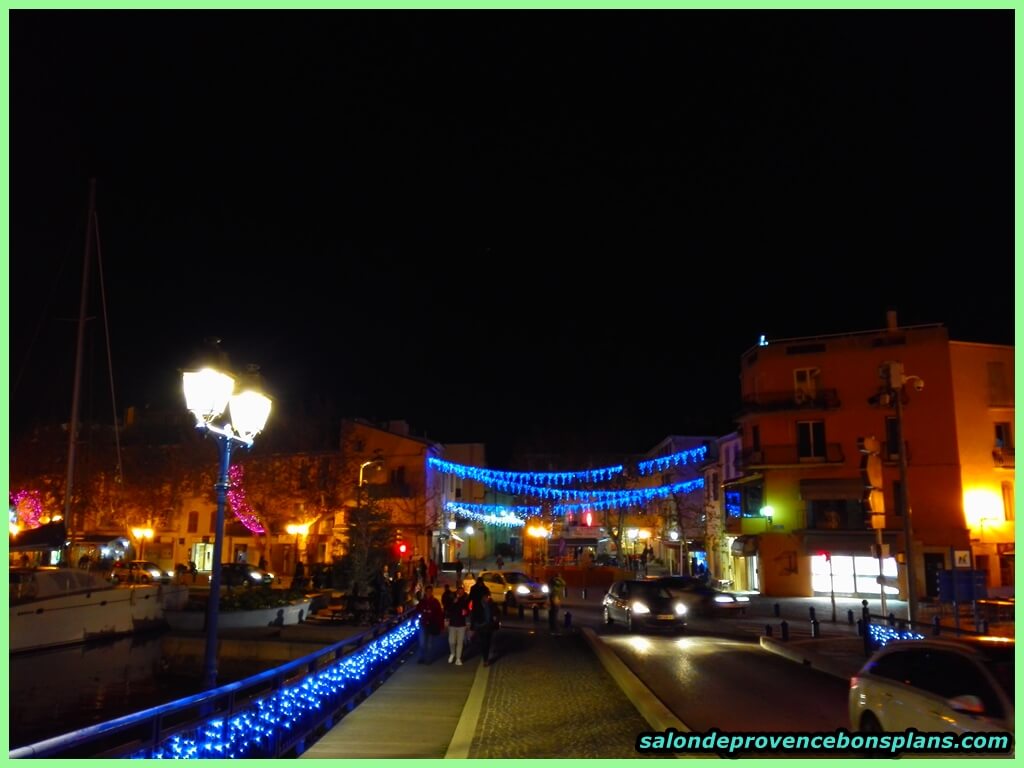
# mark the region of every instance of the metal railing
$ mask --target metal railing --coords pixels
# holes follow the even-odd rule
[[[271,758],[298,754],[373,691],[397,667],[417,632],[418,614],[414,611],[283,665],[233,683],[103,723],[9,751],[10,758],[63,757],[200,758]]]

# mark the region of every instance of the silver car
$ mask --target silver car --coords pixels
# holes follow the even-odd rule
[[[510,608],[520,605],[531,607],[535,605],[542,606],[547,602],[549,590],[547,586],[539,583],[524,573],[513,571],[482,571],[477,577],[483,578],[484,584],[490,592],[496,604],[508,604]],[[475,583],[475,578],[465,579],[464,585],[467,593]]]

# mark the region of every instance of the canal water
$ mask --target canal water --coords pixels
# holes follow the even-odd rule
[[[12,749],[103,722],[196,693],[202,690],[197,670],[196,676],[182,675],[180,668],[172,671],[163,654],[162,633],[158,632],[101,642],[10,656],[10,743]],[[223,674],[219,682],[224,683],[261,671],[253,667],[240,674]]]

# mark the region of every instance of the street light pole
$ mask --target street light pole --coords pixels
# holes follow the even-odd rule
[[[908,598],[908,619],[912,626],[918,614],[917,605],[916,578],[913,551],[913,532],[907,480],[908,470],[906,451],[906,442],[904,438],[903,407],[902,402],[903,393],[901,385],[895,392],[898,437],[899,441],[900,503],[903,514],[907,576]],[[884,593],[884,582],[882,588]]]
[[[206,642],[202,676],[204,688],[215,688],[217,675],[217,635],[225,511],[232,451],[235,446],[251,448],[255,436],[263,429],[271,409],[271,402],[266,396],[250,390],[234,395],[235,382],[232,377],[211,368],[193,372],[188,371],[183,374],[183,385],[187,408],[195,415],[197,431],[216,439],[219,452],[219,474],[214,487],[217,497],[217,508],[214,535],[214,544],[206,622]],[[231,421],[222,427],[211,424],[230,406]]]

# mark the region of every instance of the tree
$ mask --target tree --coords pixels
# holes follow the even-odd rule
[[[342,559],[342,573],[344,582],[350,585],[353,594],[366,595],[370,584],[374,576],[390,558],[390,550],[393,536],[390,515],[379,503],[371,499],[364,499],[360,506],[351,510],[348,514],[346,528],[349,549]]]

